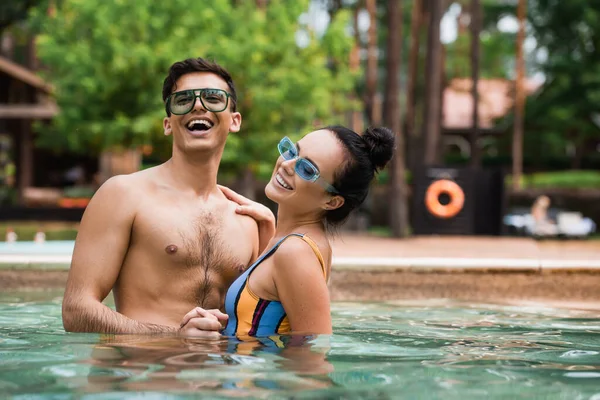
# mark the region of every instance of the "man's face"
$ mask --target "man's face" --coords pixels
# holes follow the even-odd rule
[[[228,99],[228,105],[223,111],[217,112],[208,111],[202,104],[199,98],[196,98],[192,110],[186,114],[182,115],[172,114],[164,119],[163,123],[165,135],[173,135],[174,144],[182,151],[206,151],[213,152],[223,148],[229,132],[238,132],[241,124],[241,113],[231,111],[231,99]],[[181,76],[176,82],[172,92],[178,92],[193,89],[219,89],[229,92],[228,84],[216,74],[204,72],[195,72]]]

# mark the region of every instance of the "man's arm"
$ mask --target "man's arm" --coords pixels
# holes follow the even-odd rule
[[[131,195],[131,176],[118,176],[110,179],[99,189],[90,202],[83,216],[76,241],[63,301],[62,312],[63,324],[66,331],[77,332],[153,334],[151,333],[176,333],[177,329],[171,327],[138,322],[114,311],[102,303],[113,287],[117,279],[130,243],[130,237],[134,219],[136,199]]]

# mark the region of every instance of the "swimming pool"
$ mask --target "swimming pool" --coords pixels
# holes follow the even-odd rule
[[[46,255],[71,255],[73,251],[75,242],[67,240],[61,241],[55,240],[57,241],[49,241],[41,243],[37,243],[30,241],[4,242],[0,242],[0,255],[5,254],[32,254],[37,255],[41,254]]]
[[[533,307],[464,304],[447,302],[391,303],[335,303],[332,310],[335,334],[331,337],[288,340],[282,349],[280,338],[241,342],[230,340],[211,342],[192,340],[127,336],[107,337],[94,334],[65,334],[60,321],[61,292],[0,293],[0,393],[16,399],[64,399],[73,397],[87,399],[165,398],[172,399],[200,397],[231,398],[246,396],[261,398],[442,398],[446,399],[503,398],[600,399],[600,315],[590,312]]]

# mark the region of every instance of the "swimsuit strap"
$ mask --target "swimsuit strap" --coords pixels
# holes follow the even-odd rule
[[[305,234],[296,233],[292,233],[287,235],[282,238],[265,253],[257,259],[253,265],[249,268],[249,272],[259,265],[263,260],[271,256],[288,237],[294,236],[299,237],[309,245],[317,257],[321,266],[323,273],[325,278],[327,278],[324,259],[321,253],[318,248],[317,244],[309,237]]]
[[[303,236],[302,234],[302,239],[310,246],[317,257],[320,263],[323,273],[324,277],[327,278],[327,276],[324,259],[318,247],[318,246],[308,235],[304,234]]]

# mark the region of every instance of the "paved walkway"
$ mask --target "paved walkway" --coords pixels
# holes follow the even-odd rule
[[[333,245],[334,265],[343,266],[350,269],[363,267],[367,264],[376,269],[405,268],[514,269],[534,270],[556,268],[565,269],[592,269],[600,271],[600,240],[579,241],[569,240],[543,240],[539,241],[529,238],[495,237],[427,236],[404,239],[383,238],[373,236],[344,234],[335,238]]]
[[[600,310],[600,241],[537,241],[525,238],[486,237],[416,237],[402,240],[344,233],[334,240],[333,247],[334,255],[330,288],[332,301],[370,301],[452,299],[472,302],[515,303],[526,301],[550,306]],[[70,261],[70,249],[66,246],[61,249],[55,246],[56,254],[33,254],[32,250],[0,254],[0,290],[31,288],[64,288]]]

